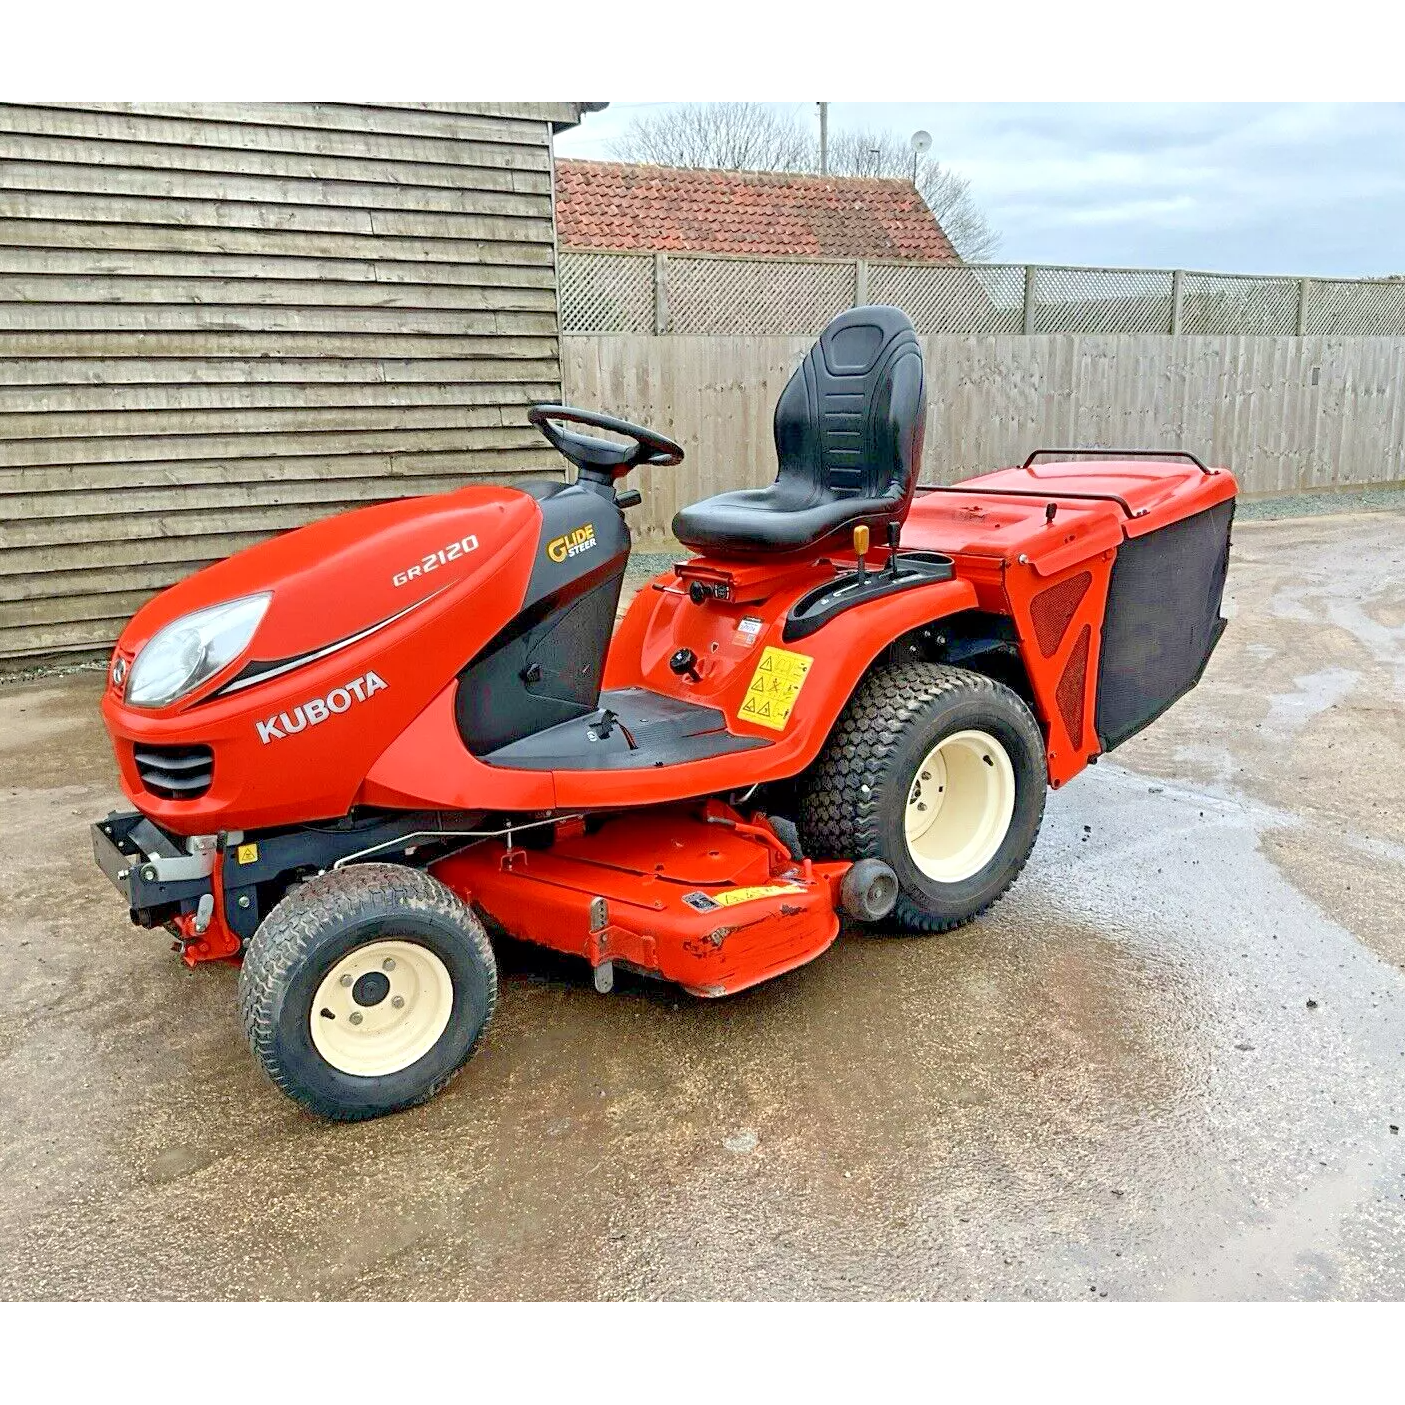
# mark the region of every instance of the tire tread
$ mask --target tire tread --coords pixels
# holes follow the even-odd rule
[[[426,872],[397,864],[365,863],[323,873],[289,890],[259,926],[247,949],[239,980],[240,1016],[246,1039],[268,1078],[288,1097],[331,1121],[357,1121],[380,1115],[377,1111],[350,1111],[322,1102],[292,1080],[277,1057],[276,1030],[281,1004],[280,996],[298,965],[307,958],[317,934],[330,923],[352,920],[369,906],[404,907],[432,913],[454,924],[473,945],[488,975],[486,1013],[479,1032],[460,1063],[401,1106],[414,1106],[432,1099],[455,1077],[474,1052],[493,1015],[499,993],[496,964],[485,929],[466,904]]]
[[[799,828],[806,854],[819,859],[882,857],[878,818],[887,788],[893,781],[889,765],[906,732],[920,715],[953,694],[973,695],[1014,702],[1038,732],[1025,704],[1010,688],[982,674],[950,665],[912,661],[878,667],[866,676],[838,720],[823,751],[806,776],[799,809]],[[917,906],[901,888],[893,916],[907,931],[939,934],[965,925],[995,905],[1022,871],[1034,844],[1020,857],[1005,886],[973,912],[958,918],[941,918]],[[1042,821],[1043,795],[1035,836]]]

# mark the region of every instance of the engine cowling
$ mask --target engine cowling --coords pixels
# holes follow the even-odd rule
[[[181,834],[266,826],[344,814],[374,759],[522,606],[542,529],[542,510],[533,495],[511,488],[469,487],[450,494],[394,501],[348,512],[268,540],[200,571],[154,598],[135,615],[118,641],[102,706],[126,792],[142,811]],[[127,675],[141,651],[161,629],[200,609],[266,591],[271,598],[248,645],[227,665],[163,708],[133,707],[123,694]],[[200,793],[168,794],[171,778],[209,755],[208,784]]]

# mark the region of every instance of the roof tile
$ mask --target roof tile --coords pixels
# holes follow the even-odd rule
[[[673,168],[623,163],[562,160],[556,162],[556,211],[559,243],[565,248],[664,250],[684,252],[906,259],[958,263],[959,256],[913,185],[905,180]]]

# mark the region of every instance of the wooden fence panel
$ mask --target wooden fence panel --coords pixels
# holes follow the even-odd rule
[[[922,479],[949,483],[1021,461],[1031,450],[1046,445],[1188,450],[1235,472],[1246,495],[1405,481],[1405,339],[1396,337],[1065,335],[1061,336],[929,336],[922,338],[927,365],[929,406]],[[677,507],[726,488],[763,485],[776,473],[770,421],[778,393],[813,341],[811,337],[673,336],[570,335],[562,340],[563,387],[569,400],[653,425],[679,439],[689,456],[681,467],[640,471],[645,504],[630,515],[637,532],[653,538],[667,533]]]

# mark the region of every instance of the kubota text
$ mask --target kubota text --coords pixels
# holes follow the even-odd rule
[[[389,686],[374,672],[370,672],[328,692],[325,698],[313,698],[293,708],[256,723],[258,735],[264,744],[302,731],[306,726],[319,724],[333,715],[344,713],[355,703],[363,702]]]

